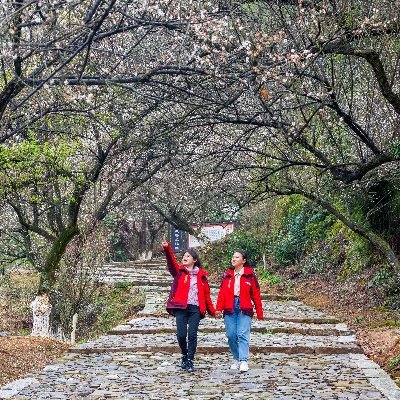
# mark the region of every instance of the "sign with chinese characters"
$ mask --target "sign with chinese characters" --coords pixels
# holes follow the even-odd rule
[[[201,226],[201,231],[210,241],[214,241],[219,240],[234,231],[234,223],[228,223],[224,224],[222,223],[220,224],[208,224]],[[188,237],[188,247],[200,247],[204,244],[193,236],[189,234]],[[193,229],[197,229],[200,227],[192,226]]]
[[[176,252],[181,252],[185,251],[186,247],[186,237],[185,232],[181,232],[183,231],[177,229],[171,225],[170,228],[170,240],[171,246],[175,253]]]

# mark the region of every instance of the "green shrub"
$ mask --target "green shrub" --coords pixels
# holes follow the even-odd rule
[[[385,298],[385,303],[389,308],[400,310],[400,284],[398,274],[394,273],[387,265],[381,265],[373,278],[372,283],[378,286],[384,292]]]
[[[392,359],[388,365],[388,370],[389,372],[393,370],[399,366],[400,360],[400,355],[397,355]]]
[[[269,284],[274,285],[278,284],[282,282],[282,278],[268,271],[264,271],[260,269],[264,267],[260,267],[259,266],[257,275],[259,280],[262,281],[267,281]]]
[[[326,211],[322,210],[299,196],[290,196],[280,202],[281,210],[283,213],[280,224],[275,224],[275,231],[271,233],[271,239],[269,242],[268,250],[277,265],[286,266],[300,263],[306,255],[307,246],[309,246],[317,241],[325,238],[327,228],[335,221]]]
[[[133,285],[131,282],[122,281],[118,281],[114,283],[114,287],[117,289],[131,289]]]
[[[259,244],[256,237],[248,232],[243,230],[237,230],[230,234],[220,241],[211,243],[200,250],[203,266],[211,273],[222,273],[225,269],[231,265],[231,259],[234,252],[238,250],[241,250],[246,252],[252,265],[254,265],[260,261],[262,254]]]
[[[229,265],[232,254],[236,249],[243,249],[249,254],[249,258],[257,265],[264,259],[269,267],[282,268],[292,266],[306,274],[327,273],[335,274],[340,279],[346,279],[356,274],[367,272],[367,275],[374,271],[379,271],[374,279],[370,279],[368,285],[386,296],[388,306],[400,310],[400,280],[394,272],[388,269],[382,255],[375,250],[369,242],[351,230],[342,222],[322,208],[298,195],[293,195],[272,200],[262,206],[258,204],[243,212],[243,226],[222,241],[212,243],[203,250],[203,260],[206,267],[211,272],[222,272]],[[371,229],[372,219],[365,218],[371,204],[356,191],[347,193],[347,198],[334,197],[333,202],[336,209],[348,216],[352,220],[364,225],[367,229]],[[394,217],[400,208],[400,197],[395,199],[392,195],[391,211]],[[395,239],[392,234],[392,242],[388,239],[397,253],[400,246],[392,243]],[[393,228],[396,223],[388,224]],[[387,227],[386,234],[391,230]],[[371,191],[371,196],[376,192]]]
[[[33,271],[30,273],[22,274],[10,271],[6,275],[0,277],[0,331],[7,331],[13,334],[22,335],[28,334],[32,326],[32,320],[30,308],[30,304],[34,299],[36,295],[39,282],[39,274]]]
[[[123,285],[120,287],[115,287],[104,285],[96,293],[96,295],[90,305],[88,305],[79,317],[78,322],[78,327],[77,331],[79,340],[87,341],[107,333],[115,326],[123,322],[129,317],[144,307],[145,299],[143,291],[139,289],[131,287],[131,285]]]

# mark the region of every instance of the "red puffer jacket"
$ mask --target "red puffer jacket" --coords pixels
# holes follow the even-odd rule
[[[240,279],[240,308],[242,313],[252,317],[254,315],[253,304],[254,304],[258,320],[259,319],[263,319],[263,311],[259,284],[252,268],[244,266],[243,274]],[[234,269],[230,267],[224,274],[218,296],[216,308],[217,311],[223,311],[224,314],[232,314],[234,311]]]
[[[169,245],[163,249],[167,260],[167,268],[173,277],[174,279],[169,296],[166,309],[172,315],[174,315],[174,309],[186,309],[190,285],[190,277],[187,270],[184,266],[180,266],[177,261],[170,245]],[[200,312],[203,319],[207,310],[213,317],[215,314],[215,309],[211,300],[210,294],[210,290],[207,277],[207,272],[200,267],[197,275],[198,297]]]

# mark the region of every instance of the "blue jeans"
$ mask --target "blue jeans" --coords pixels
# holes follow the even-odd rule
[[[249,347],[250,337],[251,317],[242,313],[240,310],[240,301],[239,297],[234,297],[234,314],[224,315],[225,328],[229,346],[234,359],[237,361],[248,361]]]

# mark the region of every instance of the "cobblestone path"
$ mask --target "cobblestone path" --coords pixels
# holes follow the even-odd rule
[[[175,320],[166,313],[164,308],[171,279],[161,262],[117,264],[107,265],[103,280],[109,282],[126,281],[144,289],[146,296],[146,305],[137,317],[115,328],[107,335],[86,343],[71,348],[68,355],[40,371],[0,388],[0,399],[125,399],[152,400],[159,399],[182,400],[219,399],[273,399],[277,400],[318,399],[330,400],[361,399],[375,399],[400,400],[400,390],[383,370],[365,356],[355,342],[355,337],[346,325],[288,296],[275,296],[263,295],[264,312],[266,317],[264,321],[253,320],[251,340],[250,370],[245,374],[229,370],[231,360],[224,332],[223,321],[207,318],[201,321],[198,342],[198,351],[195,362],[196,370],[192,375],[178,368],[180,357],[175,337]],[[217,293],[217,285],[212,285],[212,296],[214,300]],[[152,275],[152,282],[145,281],[148,275]]]

